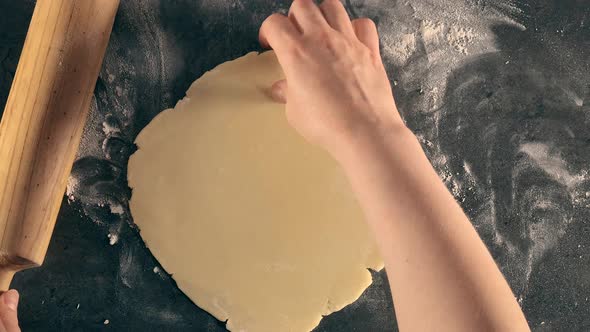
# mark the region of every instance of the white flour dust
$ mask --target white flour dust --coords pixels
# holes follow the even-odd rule
[[[446,32],[445,26],[443,23],[431,21],[427,19],[421,21],[421,24],[419,32],[424,40],[425,44],[437,44],[441,42],[445,35],[445,30]]]
[[[552,153],[550,147],[546,144],[534,142],[536,143],[524,143],[519,150],[527,155],[535,162],[537,166],[543,170],[557,181],[565,185],[570,188],[579,184],[586,180],[585,176],[581,174],[573,174],[568,171],[567,164],[558,154]]]
[[[119,238],[118,234],[115,234],[109,233],[107,236],[109,240],[109,243],[111,246],[116,244],[117,243]]]
[[[452,27],[448,32],[446,36],[446,39],[450,46],[451,46],[457,51],[464,54],[468,54],[468,47],[472,44],[474,40],[477,36],[474,32],[472,28],[466,28],[462,27],[460,28],[456,27]]]
[[[441,106],[442,96],[445,92],[447,75],[463,63],[468,57],[496,51],[495,37],[491,30],[493,25],[502,23],[525,29],[512,18],[520,12],[514,5],[506,6],[499,1],[498,5],[484,7],[465,1],[456,1],[451,4],[447,1],[441,0],[424,1],[420,0],[401,1],[369,0],[357,3],[358,8],[355,13],[359,17],[366,16],[378,19],[378,26],[381,37],[382,56],[397,67],[404,68],[401,72],[393,72],[393,79],[400,81],[402,86],[412,86],[411,81],[421,80],[424,99],[430,102],[424,107],[416,112],[432,112]]]
[[[144,80],[150,82],[169,82],[165,78],[166,58],[161,52],[163,39],[157,14],[158,3],[144,0],[121,3],[119,20],[131,29],[134,42],[130,43],[114,34],[110,41],[109,50],[124,50],[124,52],[107,51],[92,102],[89,116],[83,134],[74,169],[69,179],[66,192],[69,201],[80,203],[86,215],[97,224],[108,226],[107,240],[111,246],[119,242],[122,226],[129,221],[128,204],[124,181],[128,150],[132,146],[137,100],[137,93],[133,83]],[[152,33],[137,33],[137,31],[144,31]]]
[[[393,42],[390,41],[391,37],[387,36],[389,35],[382,36],[382,40],[387,41],[383,45],[383,50],[389,54],[400,62],[404,63],[415,53],[416,49],[416,35],[413,33],[406,34],[401,34],[400,39]]]

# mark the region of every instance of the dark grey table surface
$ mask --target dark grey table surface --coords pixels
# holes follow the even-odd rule
[[[507,277],[534,331],[590,331],[590,3],[586,0],[365,0],[346,0],[346,6],[352,17],[370,16],[377,22],[381,36],[381,47],[399,107],[409,127],[417,134],[435,167],[471,219]],[[126,184],[126,166],[136,135],[158,112],[173,106],[195,79],[218,64],[257,49],[257,29],[264,18],[274,11],[286,11],[290,1],[253,0],[123,0],[97,86],[88,124],[44,265],[40,268],[21,272],[15,277],[13,286],[21,291],[20,320],[24,331],[82,331],[105,330],[130,331],[224,331],[224,325],[200,309],[182,294],[146,248],[132,222],[127,203],[131,193]],[[374,272],[374,282],[356,303],[324,318],[316,331],[396,331],[395,318],[384,272]],[[34,5],[33,0],[0,0],[0,110],[4,107]]]

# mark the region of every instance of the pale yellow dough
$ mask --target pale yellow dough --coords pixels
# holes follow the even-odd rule
[[[359,207],[339,166],[323,151],[305,142],[287,123],[283,105],[273,103],[268,96],[269,87],[283,75],[273,52],[253,53],[219,66],[196,81],[175,108],[162,112],[139,135],[136,142],[139,148],[129,161],[128,181],[133,190],[130,206],[134,218],[148,247],[168,273],[172,274],[180,289],[199,306],[226,323],[229,330],[258,332],[309,331],[318,325],[322,317],[340,309],[356,300],[372,280],[368,268],[379,270],[383,265]]]

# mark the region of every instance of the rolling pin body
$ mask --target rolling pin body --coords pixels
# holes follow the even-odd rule
[[[0,290],[7,290],[15,272],[27,268],[41,265],[45,256],[80,139],[118,6],[120,0],[38,0],[34,11],[16,73],[0,125]]]

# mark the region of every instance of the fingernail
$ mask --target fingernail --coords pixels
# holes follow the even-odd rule
[[[18,303],[19,299],[19,293],[15,290],[9,290],[2,295],[4,303],[11,309],[15,311],[17,310]]]

